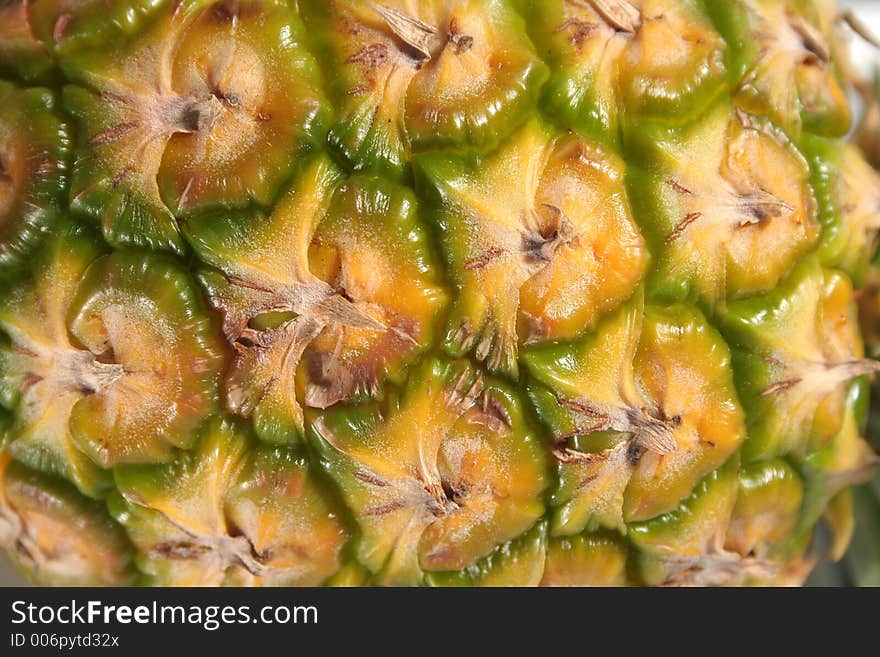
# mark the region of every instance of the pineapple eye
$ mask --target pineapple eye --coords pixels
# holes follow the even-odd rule
[[[547,71],[524,35],[524,23],[506,0],[433,0],[417,3],[391,0],[351,3],[338,0],[311,0],[300,3],[304,19],[324,50],[331,55],[333,96],[340,109],[340,120],[331,127],[330,142],[357,170],[378,170],[399,176],[412,152],[443,146],[455,146],[489,150],[523,122]]]
[[[227,409],[254,420],[258,436],[272,443],[294,443],[300,441],[304,428],[302,407],[325,408],[344,401],[376,397],[385,383],[401,380],[411,362],[432,343],[435,318],[446,302],[413,193],[401,187],[362,175],[347,180],[324,156],[308,159],[270,216],[257,212],[219,213],[193,218],[184,225],[185,236],[202,259],[218,269],[205,269],[200,277],[213,305],[222,313],[226,338],[234,348],[235,358],[227,379]]]
[[[719,103],[695,126],[682,130],[668,128],[665,124],[645,122],[631,130],[630,152],[640,160],[630,170],[631,181],[640,189],[652,189],[651,193],[634,196],[634,214],[645,219],[640,225],[656,255],[657,267],[649,282],[651,298],[661,301],[696,301],[711,313],[729,300],[771,290],[799,259],[814,248],[819,239],[818,206],[810,184],[810,166],[791,141],[773,124],[730,108],[728,102]]]
[[[864,392],[859,386],[851,386],[847,394],[847,405],[841,431],[825,447],[807,456],[802,462],[801,471],[804,481],[804,494],[800,524],[801,532],[806,532],[808,527],[822,516],[839,512],[844,519],[852,512],[845,507],[851,502],[849,487],[868,481],[874,475],[878,460],[876,453],[863,438],[863,430],[859,422],[859,405]],[[848,522],[828,522],[833,535],[832,549],[834,558],[841,557],[849,539]]]
[[[772,460],[768,462],[755,463],[743,466],[739,476],[739,489],[726,539],[726,548],[747,557],[758,558],[776,556],[788,547],[788,543],[797,526],[804,497],[804,486],[797,472],[783,460]]]
[[[257,447],[246,424],[226,419],[216,419],[206,425],[192,451],[178,454],[172,462],[162,465],[121,467],[118,472],[119,495],[112,498],[110,507],[145,556],[143,568],[155,584],[216,586],[218,585],[317,586],[341,567],[341,551],[348,537],[339,519],[340,513],[305,459],[287,450]]]
[[[0,326],[10,339],[0,354],[0,367],[4,380],[4,404],[16,412],[9,430],[9,452],[21,461],[65,477],[90,497],[101,495],[110,483],[111,474],[103,470],[121,463],[164,461],[174,449],[191,445],[204,415],[216,409],[217,379],[224,360],[214,330],[186,272],[164,259],[132,254],[102,255],[91,232],[74,225],[65,225],[58,236],[44,244],[31,263],[34,269],[15,294],[4,301],[0,310]]]
[[[701,113],[716,96],[726,80],[724,57],[726,46],[706,13],[697,2],[674,0],[545,0],[526,9],[530,34],[552,70],[543,97],[548,114],[559,119],[561,124],[613,143],[619,142],[622,106],[632,118],[654,117],[675,124],[685,123]]]
[[[744,454],[750,459],[787,455],[802,457],[825,447],[840,433],[844,423],[851,383],[859,377],[877,371],[877,361],[864,359],[856,320],[852,284],[842,273],[821,268],[816,257],[810,257],[797,267],[779,288],[764,296],[732,302],[721,316],[723,332],[736,347],[734,353],[743,400],[751,410],[749,421],[749,440],[744,447]]]
[[[739,459],[735,457],[698,483],[691,494],[672,510],[653,519],[628,524],[627,533],[634,545],[643,551],[640,570],[646,584],[674,586],[681,585],[714,586],[775,578],[780,574],[775,562],[769,559],[749,557],[728,550],[723,543],[724,534],[737,500]]]
[[[510,548],[527,550],[531,542],[525,537],[544,511],[540,495],[545,485],[540,448],[526,428],[521,409],[504,387],[485,382],[470,368],[434,360],[413,375],[408,392],[383,409],[374,407],[355,417],[351,412],[333,412],[320,416],[312,427],[325,469],[340,487],[355,514],[362,533],[358,557],[385,584],[412,585],[431,577],[431,573],[476,568],[487,559],[504,559],[494,553],[515,539],[526,541]]]
[[[92,389],[71,408],[69,427],[75,445],[103,468],[118,464],[162,461],[168,459],[173,447],[187,448],[193,444],[204,415],[217,409],[218,376],[225,359],[212,324],[188,276],[176,266],[158,257],[112,254],[93,263],[85,273],[69,311],[69,331],[88,359],[83,382]],[[102,362],[110,356],[112,363]]]
[[[720,3],[708,3],[708,10],[718,18],[732,51],[732,68],[739,81],[734,91],[735,104],[750,113],[768,116],[797,140],[804,129],[832,136],[842,136],[849,130],[851,115],[838,55],[843,46],[835,7],[829,3],[792,3],[779,0],[746,0],[735,7],[722,7]]]
[[[574,338],[595,326],[597,322],[631,296],[647,269],[648,251],[632,216],[623,183],[624,165],[603,146],[575,135],[557,137],[550,128],[532,121],[491,155],[477,162],[440,152],[417,157],[416,168],[431,192],[431,215],[441,230],[444,257],[459,295],[447,328],[447,350],[456,356],[471,352],[495,372],[516,376],[518,345]]]
[[[423,575],[426,585],[443,587],[458,586],[517,587],[543,585],[542,578],[546,569],[547,539],[545,522],[537,522],[533,528],[460,571],[425,571]]]
[[[596,332],[575,342],[528,347],[522,358],[533,382],[529,386],[531,400],[554,437],[559,484],[552,497],[554,508],[550,529],[552,535],[569,536],[597,528],[624,530],[630,523],[644,521],[675,509],[693,490],[695,485],[730,459],[745,439],[744,415],[736,397],[727,348],[719,336],[699,313],[678,305],[665,308],[644,307],[641,294],[599,324]]]
[[[183,252],[176,217],[210,209],[247,206],[252,201],[271,204],[302,152],[310,146],[327,110],[318,87],[316,64],[301,44],[303,27],[285,3],[269,0],[211,3],[195,1],[165,4],[149,27],[130,41],[105,43],[98,51],[66,58],[79,85],[66,88],[65,106],[78,119],[81,144],[74,169],[71,196],[73,209],[101,222],[106,239],[116,245],[134,245]]]

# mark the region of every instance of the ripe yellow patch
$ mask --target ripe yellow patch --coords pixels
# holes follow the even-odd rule
[[[524,341],[572,339],[595,326],[597,321],[630,296],[642,277],[648,260],[646,245],[633,220],[623,192],[622,163],[607,151],[578,137],[572,136],[559,139],[543,172],[533,203],[539,218],[542,234],[570,230],[564,245],[546,266],[525,283],[521,291],[519,321],[532,329],[519,332]],[[562,222],[569,222],[572,228],[565,228]]]
[[[315,428],[329,447],[331,475],[344,480],[343,492],[356,514],[364,536],[358,553],[361,561],[385,583],[408,585],[420,582],[423,571],[459,570],[492,553],[499,546],[528,530],[544,511],[538,495],[543,486],[542,466],[518,425],[521,419],[511,416],[507,403],[464,373],[455,381],[425,376],[383,420],[379,418],[361,436],[334,430],[320,418]]]
[[[548,546],[545,569],[540,586],[602,587],[619,586],[626,586],[627,551],[623,544],[603,536],[582,535],[569,538],[552,540]]]
[[[808,183],[809,171],[805,160],[777,130],[743,114],[731,116],[723,103],[699,127],[693,135],[680,143],[664,145],[668,178],[660,193],[671,217],[661,266],[666,275],[691,279],[701,299],[714,304],[727,297],[747,296],[772,289],[792,264],[816,244],[820,227],[816,217],[816,203]]]

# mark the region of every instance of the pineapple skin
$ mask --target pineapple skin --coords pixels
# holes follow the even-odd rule
[[[799,585],[822,557],[841,558],[853,532],[853,486],[870,478],[878,458],[865,439],[870,378],[879,368],[864,346],[875,338],[865,308],[880,227],[880,176],[847,137],[852,122],[845,34],[832,0],[383,0],[115,0],[111,3],[17,0],[0,6],[0,545],[24,576],[41,585],[292,586],[606,586]]]
[[[855,488],[853,492],[854,510],[856,521],[850,545],[843,562],[843,567],[838,570],[838,579],[842,584],[868,587],[877,586],[880,581],[877,557],[880,552],[880,531],[878,533],[880,488],[880,477],[875,473],[869,482]],[[857,90],[865,106],[860,123],[852,140],[862,151],[867,161],[876,169],[880,169],[880,87],[875,73],[873,83],[857,78]],[[880,355],[880,318],[877,313],[880,306],[880,268],[875,255],[857,294],[860,321],[866,352],[871,357],[877,359]],[[876,451],[880,445],[880,411],[878,407],[877,382],[873,381],[871,393],[871,403],[866,432],[866,439]]]

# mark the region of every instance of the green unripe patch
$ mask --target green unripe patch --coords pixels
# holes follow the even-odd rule
[[[812,170],[812,182],[819,204],[819,219],[823,227],[818,252],[822,265],[838,268],[848,275],[857,287],[865,281],[871,261],[876,253],[880,228],[880,174],[871,167],[856,146],[805,134],[802,140],[804,151],[810,159]]]
[[[866,386],[857,384],[851,387],[848,394],[844,420],[839,433],[824,447],[806,456],[798,465],[804,481],[804,501],[798,528],[801,533],[808,532],[823,515],[828,504],[835,496],[850,487],[870,480],[880,462],[876,454],[862,437],[862,423],[858,417],[864,416],[867,393]]]
[[[182,253],[183,247],[175,217],[214,207],[242,207],[253,201],[270,205],[298,159],[319,137],[325,109],[316,63],[301,44],[303,28],[296,14],[281,0],[245,0],[231,3],[188,0],[184,3],[164,6],[149,27],[131,41],[106,43],[102,49],[65,58],[65,71],[78,85],[65,88],[65,107],[79,122],[79,146],[72,180],[71,207],[99,222],[108,241],[117,246],[133,245]]]
[[[144,20],[168,0],[11,0],[0,6],[0,71],[20,77],[28,81],[45,81],[53,76],[58,59],[67,54],[85,48],[100,47],[102,43],[129,37],[142,27]]]
[[[722,316],[723,333],[731,345],[738,389],[744,405],[748,410],[748,438],[743,449],[745,461],[791,454],[801,457],[828,444],[841,429],[847,403],[847,392],[855,378],[877,370],[876,362],[864,360],[851,284],[843,273],[822,268],[814,256],[800,264],[771,294],[731,302]]]
[[[618,143],[622,120],[637,121],[648,117],[659,118],[671,124],[681,124],[698,116],[710,101],[723,91],[726,78],[724,59],[725,44],[716,32],[699,2],[662,0],[594,2],[588,1],[550,0],[539,3],[522,3],[532,37],[551,68],[551,76],[544,89],[544,105],[548,114],[564,127],[576,129],[610,143]],[[607,9],[611,7],[617,7],[617,19]]]
[[[529,531],[523,535],[498,548],[492,553],[460,571],[440,572],[425,572],[425,582],[431,586],[454,587],[484,586],[489,587],[517,587],[536,586],[541,583],[545,567],[547,544],[546,523],[539,522]]]
[[[645,583],[655,585],[718,585],[742,583],[753,577],[771,577],[775,572],[773,565],[725,551],[723,547],[725,534],[737,499],[739,459],[736,455],[725,465],[709,475],[695,487],[691,495],[675,509],[656,518],[629,525],[629,539],[640,551],[640,569]]]
[[[9,272],[21,268],[64,208],[63,197],[68,179],[69,155],[69,132],[67,124],[58,116],[55,95],[47,88],[33,88],[19,89],[10,83],[0,81],[0,276],[7,276]]]

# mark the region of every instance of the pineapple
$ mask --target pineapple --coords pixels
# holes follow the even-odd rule
[[[813,537],[822,523],[831,529],[835,558],[844,550],[853,527],[851,485],[868,478],[877,459],[863,439],[869,378],[880,366],[865,356],[853,291],[867,280],[880,228],[880,178],[845,138],[851,122],[841,17],[831,0],[177,0],[8,0],[0,10],[0,283],[0,543],[25,575],[40,584],[561,586],[798,584],[824,554]]]
[[[854,509],[858,522],[853,534],[851,547],[846,555],[845,566],[846,581],[861,586],[877,586],[880,581],[880,572],[878,568],[878,555],[880,551],[880,534],[877,529],[880,515],[880,477],[876,473],[870,483],[854,490]],[[870,163],[880,172],[880,91],[877,85],[880,80],[875,71],[875,80],[873,85],[857,78],[857,89],[864,103],[863,113],[854,140]],[[874,358],[880,359],[880,268],[875,257],[868,268],[866,277],[857,294],[860,322],[867,353]],[[872,387],[871,406],[867,430],[868,438],[874,448],[880,447],[880,398],[876,381]],[[875,204],[880,204],[880,195],[875,195]]]

